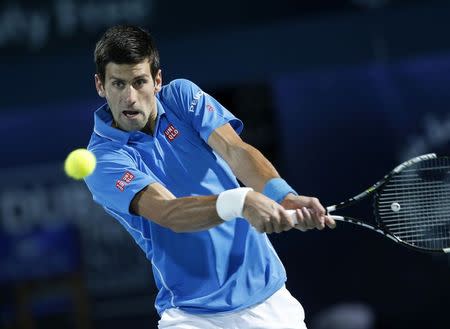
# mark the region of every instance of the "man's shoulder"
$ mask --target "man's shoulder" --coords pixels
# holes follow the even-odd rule
[[[95,154],[116,153],[121,153],[126,152],[125,145],[121,143],[99,135],[94,132],[92,135],[87,147],[87,149],[91,151]]]
[[[167,84],[163,86],[161,92],[161,96],[164,100],[172,97],[177,98],[183,97],[187,95],[192,95],[192,91],[199,88],[195,83],[187,79],[182,78],[178,79],[174,79]]]
[[[173,89],[178,89],[191,88],[191,87],[196,84],[190,80],[183,78],[180,78],[172,80],[164,87],[167,87]]]

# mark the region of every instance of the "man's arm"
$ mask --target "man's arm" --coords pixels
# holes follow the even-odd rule
[[[244,142],[229,124],[226,124],[213,131],[208,139],[208,143],[229,165],[238,179],[247,186],[251,187],[256,191],[262,192],[265,185],[270,179],[279,177],[278,173],[272,164],[263,156],[259,150]],[[281,204],[287,209],[297,209],[297,220],[299,223],[296,228],[303,230],[314,228],[322,229],[326,225],[330,227],[334,227],[335,223],[329,216],[325,216],[325,210],[317,198],[288,194]],[[282,222],[273,222],[273,231],[278,232],[285,229],[290,223],[283,223],[284,219],[281,218]],[[248,192],[247,201],[253,197],[255,192]]]
[[[130,207],[131,212],[139,215],[151,220],[160,225],[168,228],[176,232],[193,232],[208,229],[223,223],[224,222],[218,215],[216,206],[217,196],[201,196],[176,198],[171,192],[159,183],[153,183],[146,187],[135,196],[132,201]],[[280,221],[281,216],[290,218],[282,206],[277,204],[258,192],[246,201],[248,210],[248,217],[252,224],[259,232],[273,232],[265,227],[273,221]],[[289,228],[293,228],[293,223],[290,223]]]
[[[146,187],[135,196],[132,201],[130,207],[131,212],[151,220],[160,225],[168,228],[176,232],[193,232],[208,229],[223,223],[224,222],[219,216],[216,209],[217,195],[176,198],[171,192],[159,183],[153,183]],[[274,230],[271,225],[273,221],[285,223],[280,226],[280,230],[288,230],[294,226],[293,222],[282,206],[277,204],[272,200],[259,193],[254,193],[250,198],[246,197],[246,205],[247,210],[245,216],[258,231],[272,233]]]
[[[149,219],[162,226],[177,232],[190,232],[208,229],[223,223],[217,212],[216,207],[217,196],[201,196],[176,198],[172,193],[159,183],[153,183],[135,195],[131,203],[130,208],[131,212]],[[242,182],[261,191],[266,180],[278,176],[276,171],[267,159],[258,151],[249,145],[244,143],[228,124],[214,131],[208,142],[230,165],[233,171]],[[260,193],[251,191],[246,195],[243,214],[245,218],[260,232],[268,233],[285,231],[294,227],[293,220],[287,213],[284,207]],[[297,218],[299,224],[297,228],[304,230],[317,227],[314,216],[308,212],[298,211]]]
[[[263,156],[261,152],[252,146],[242,141],[240,137],[229,124],[225,124],[212,132],[208,139],[208,143],[229,165],[238,179],[245,185],[254,189],[255,191],[262,192],[265,184],[271,178],[279,177],[278,173],[272,164]]]
[[[211,228],[224,222],[218,215],[216,209],[216,204],[217,196],[198,196],[177,198],[167,189],[159,183],[153,183],[148,186],[138,193],[133,199],[130,206],[131,212],[152,220],[161,226],[166,227],[176,232],[185,232],[198,231]]]

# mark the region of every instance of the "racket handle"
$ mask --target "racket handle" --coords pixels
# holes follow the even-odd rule
[[[298,223],[297,219],[296,218],[296,210],[290,209],[288,209],[287,212],[293,219],[294,220],[294,224],[297,225]],[[335,220],[341,221],[345,221],[343,217],[341,216],[337,216],[331,215],[332,216],[328,215]]]
[[[286,211],[288,212],[287,213],[292,217],[294,221],[294,225],[297,225],[298,223],[298,221],[297,221],[295,213],[296,213],[296,210],[290,209]]]

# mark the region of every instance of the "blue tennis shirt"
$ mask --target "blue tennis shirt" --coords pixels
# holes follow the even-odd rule
[[[245,219],[239,218],[226,222],[208,230],[189,233],[177,233],[140,216],[130,213],[130,204],[134,196],[147,185],[157,182],[163,185],[177,197],[213,195],[240,186],[227,163],[210,148],[206,141],[213,130],[228,123],[240,134],[243,124],[212,97],[188,80],[178,79],[163,87],[157,96],[157,118],[154,136],[137,131],[125,132],[112,127],[112,116],[106,104],[95,112],[95,127],[88,147],[97,157],[97,166],[93,174],[86,178],[87,185],[93,195],[93,199],[122,224],[145,253],[152,265],[154,278],[159,291],[155,305],[160,316],[165,309],[175,307],[191,313],[208,313],[225,312],[242,309],[263,301],[284,285],[286,274],[284,268],[266,234],[258,233]]]

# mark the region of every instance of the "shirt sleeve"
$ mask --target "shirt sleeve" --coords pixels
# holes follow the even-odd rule
[[[94,201],[105,207],[119,212],[125,214],[134,215],[130,213],[130,205],[135,195],[148,185],[159,181],[156,177],[150,174],[145,173],[138,169],[137,163],[129,154],[122,150],[104,150],[95,149],[91,150],[95,155],[97,160],[96,168],[93,173],[85,178],[86,183],[93,196]]]
[[[177,110],[184,120],[188,121],[199,134],[206,143],[210,134],[217,128],[229,123],[239,135],[243,128],[243,123],[230,112],[215,99],[211,96],[202,90],[195,84],[188,80],[182,79],[178,79],[171,82],[169,86],[171,94],[176,98]]]

